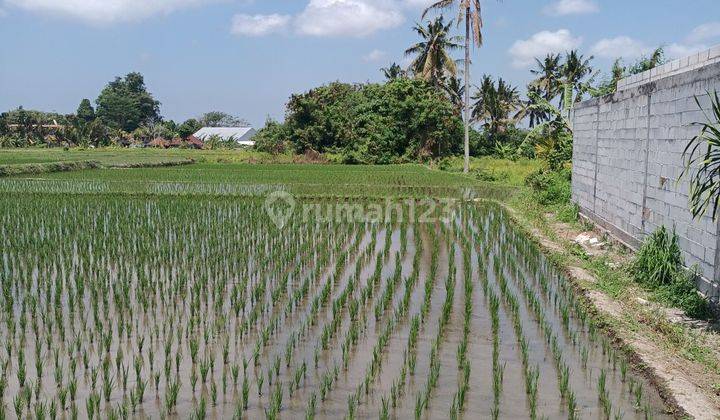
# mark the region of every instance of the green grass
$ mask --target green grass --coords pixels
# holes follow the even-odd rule
[[[280,188],[300,196],[381,197],[442,197],[463,198],[469,195],[496,198],[508,197],[512,192],[507,187],[493,186],[462,175],[428,169],[421,165],[356,166],[341,165],[294,164],[197,163],[189,165],[155,168],[110,168],[39,174],[21,175],[0,180],[0,190],[9,192],[104,193],[161,194],[260,195]]]
[[[525,158],[514,161],[507,159],[500,159],[486,156],[477,158],[473,157],[470,162],[470,171],[472,176],[478,179],[491,182],[516,186],[523,186],[526,176],[542,167],[542,162],[538,160],[525,159]],[[454,157],[447,160],[448,171],[458,172],[462,171],[463,165],[463,157]]]
[[[96,161],[104,165],[152,163],[183,160],[191,158],[199,162],[236,162],[259,161],[292,162],[292,156],[273,156],[263,153],[241,150],[203,150],[181,149],[144,149],[110,148],[88,149],[76,148],[65,150],[61,148],[25,148],[23,149],[0,149],[0,165],[32,164],[54,162],[91,161]]]
[[[429,170],[419,165],[360,166],[299,164],[293,165],[275,164],[217,163],[199,163],[192,165],[161,168],[115,169],[70,172],[49,174],[44,178],[53,179],[94,180],[133,182],[153,181],[158,182],[223,182],[249,184],[312,184],[322,186],[327,185],[334,186],[341,185],[374,186],[380,185],[399,186],[462,186],[477,185],[477,181],[452,174]]]

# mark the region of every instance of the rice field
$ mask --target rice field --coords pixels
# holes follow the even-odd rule
[[[211,168],[195,167],[84,171],[0,180],[0,418],[304,418],[308,419],[365,418],[568,418],[666,418],[658,392],[634,371],[586,313],[567,282],[544,258],[532,241],[516,230],[502,209],[494,204],[465,200],[469,188],[477,196],[487,192],[467,179],[414,167],[361,168],[292,166],[287,167],[228,165]],[[282,224],[272,219],[266,195],[275,190],[295,197]],[[338,217],[337,209],[358,214],[390,209],[381,217]],[[429,198],[458,198],[436,206]],[[140,186],[152,183],[162,186],[150,191]],[[424,193],[425,201],[406,199]]]

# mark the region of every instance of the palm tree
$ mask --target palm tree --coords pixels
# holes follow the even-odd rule
[[[456,6],[458,10],[458,25],[464,18],[465,26],[465,58],[464,62],[465,94],[465,109],[464,115],[465,127],[464,150],[465,155],[464,164],[464,172],[469,173],[469,135],[470,113],[470,89],[469,85],[470,81],[470,46],[471,38],[474,45],[478,47],[482,46],[482,28],[483,24],[481,14],[481,7],[480,0],[439,0],[425,9],[422,16],[425,17],[430,10],[443,10],[451,7]]]
[[[427,27],[417,24],[413,29],[421,36],[422,41],[413,45],[405,51],[406,56],[414,55],[415,58],[410,65],[410,70],[418,77],[440,88],[446,75],[454,76],[458,73],[455,62],[449,52],[461,48],[458,37],[449,36],[452,21],[445,25],[441,15],[431,22],[427,22]]]
[[[460,117],[462,115],[463,105],[464,104],[463,100],[464,96],[465,88],[463,81],[455,76],[451,76],[446,78],[443,84],[443,89],[451,103],[452,103],[455,110],[455,114]]]
[[[473,120],[480,122],[493,140],[497,141],[497,135],[505,132],[508,126],[512,124],[517,120],[513,112],[522,106],[517,89],[499,78],[496,86],[491,76],[484,75],[482,83],[477,92],[473,97],[474,102],[472,116]]]
[[[592,75],[593,69],[589,62],[595,57],[591,56],[587,59],[576,50],[566,53],[566,59],[560,69],[561,80],[563,85],[563,89],[561,93],[561,100],[562,108],[568,118],[574,102],[581,102],[583,94],[591,89],[592,77],[586,81],[587,77]]]
[[[527,87],[528,100],[523,103],[523,105],[516,118],[521,120],[528,116],[529,120],[529,127],[532,128],[550,119],[548,112],[542,107],[538,107],[538,98],[541,98],[545,101],[546,92],[542,91],[538,86],[531,82]]]
[[[402,69],[402,67],[396,63],[392,63],[391,67],[385,68],[381,68],[381,70],[388,81],[406,77],[406,71]]]
[[[532,85],[542,92],[542,96],[549,101],[553,100],[558,95],[561,93],[560,72],[560,62],[561,56],[558,54],[548,54],[543,61],[535,59],[537,68],[532,70],[530,72],[538,77],[530,83]]]
[[[543,116],[543,121],[531,128],[524,140],[525,144],[532,144],[535,149],[537,157],[547,159],[554,151],[563,146],[564,142],[572,142],[572,130],[571,123],[564,111],[558,108],[542,97],[540,93],[536,91],[529,90],[528,95],[529,98],[527,107],[522,111],[526,115],[538,114]],[[556,162],[548,161],[552,169],[558,169],[551,166],[554,164],[562,164],[562,162]]]

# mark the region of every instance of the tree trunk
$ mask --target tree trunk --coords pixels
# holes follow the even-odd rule
[[[464,173],[469,173],[469,135],[470,113],[470,35],[470,15],[471,11],[469,3],[466,7],[465,25],[466,29],[465,44],[465,61],[464,65],[465,77],[465,82],[464,127]]]

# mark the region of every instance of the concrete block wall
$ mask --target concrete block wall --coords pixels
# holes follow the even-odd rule
[[[629,89],[677,74],[695,70],[707,65],[720,62],[720,44],[710,49],[703,51],[678,59],[668,62],[651,70],[619,80],[616,88],[619,91]]]
[[[689,211],[688,180],[677,181],[683,169],[683,151],[689,140],[699,132],[699,128],[692,123],[706,120],[695,101],[697,95],[704,110],[710,105],[705,91],[720,90],[720,46],[690,58],[679,60],[666,68],[633,76],[621,82],[615,94],[586,101],[576,105],[573,114],[574,141],[572,190],[574,201],[580,206],[581,212],[632,247],[637,247],[645,237],[662,225],[677,231],[686,265],[699,267],[703,275],[697,287],[717,304],[720,299],[720,225],[707,216],[695,221]]]

